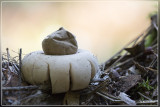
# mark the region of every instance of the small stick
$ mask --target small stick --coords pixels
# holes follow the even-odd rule
[[[14,66],[11,66],[11,68],[12,68],[14,73],[17,75],[18,75],[18,73]]]
[[[153,66],[156,62],[157,61],[157,57],[153,59],[149,66],[149,68],[153,67]],[[151,69],[147,69],[147,73],[149,70]],[[155,73],[157,73],[156,71]],[[153,72],[153,71],[152,70],[152,72]],[[145,76],[146,76],[146,75],[145,74]]]
[[[9,50],[10,49],[6,48],[7,54],[7,59],[8,61],[7,66],[9,69],[9,61],[10,55],[9,54]]]
[[[41,97],[39,95],[43,96],[42,95],[42,93],[38,91],[36,91],[38,92],[33,95],[30,95],[21,99],[20,102],[30,99],[37,97]]]
[[[152,101],[148,100],[144,100],[146,101],[141,101],[137,102],[137,105],[144,105],[153,104],[151,105],[155,104],[154,105],[156,104],[157,106],[158,100],[150,100]]]
[[[20,47],[19,58],[19,88],[20,90],[21,82],[21,59],[22,49]],[[21,93],[19,92],[18,100],[20,104],[21,102],[20,101],[21,97]]]
[[[137,93],[148,100],[152,100],[152,99],[146,96],[139,92]]]
[[[152,71],[156,73],[159,71],[154,69],[153,69],[149,67],[145,67],[146,69]]]
[[[128,62],[133,60],[138,57],[142,55],[144,53],[141,53],[139,54],[134,57],[128,59],[119,64],[112,68],[116,68],[122,66]]]
[[[119,100],[120,99],[110,94],[106,93],[102,92],[104,91],[98,91],[109,97],[113,99],[115,99]]]
[[[84,105],[88,105],[93,99],[94,98],[94,94],[92,95],[91,96],[87,101],[86,101]]]
[[[18,72],[19,70],[19,68],[17,67],[18,66],[13,63],[13,65]]]
[[[19,58],[19,81],[21,85],[21,59],[22,49],[20,47]]]
[[[118,62],[123,58],[125,58],[123,57],[127,55],[127,51],[125,54],[125,55],[122,56],[118,59],[109,67],[104,71],[107,72]]]
[[[157,60],[157,57],[153,60],[152,61],[149,66],[149,67],[153,67],[153,66]]]
[[[20,53],[13,51],[15,50],[11,50],[14,52],[18,54]],[[23,54],[21,55],[25,55],[27,54]],[[16,55],[16,57],[17,57],[17,56]]]
[[[104,81],[100,84],[93,90],[88,94],[93,94],[94,93],[100,89],[106,86],[107,84],[108,86],[109,80],[108,79]]]
[[[115,100],[99,92],[96,92],[96,94],[106,99],[116,103],[123,103],[125,101],[119,100]]]
[[[14,90],[27,90],[30,89],[28,90],[37,89],[40,87],[36,86],[19,86],[17,87],[2,87],[2,90],[7,90],[5,91]]]
[[[156,44],[152,46],[152,49],[157,48],[157,45],[159,44]]]

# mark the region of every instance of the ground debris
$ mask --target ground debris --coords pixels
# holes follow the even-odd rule
[[[158,72],[157,63],[157,56],[158,58],[157,49],[157,23],[155,19],[157,17],[155,16],[151,18],[152,20],[151,25],[140,35],[132,41],[128,43],[128,44],[104,63],[100,65],[100,70],[97,74],[96,78],[93,79],[96,80],[102,80],[97,82],[92,81],[89,85],[95,85],[93,86],[88,87],[88,93],[80,96],[87,100],[85,101],[81,101],[84,102],[80,104],[87,105],[96,105],[94,104],[101,105],[101,104],[108,105],[157,105],[157,95],[158,97],[157,84],[156,85],[158,78],[157,74]],[[149,36],[153,36],[152,43],[148,43],[148,38]],[[108,82],[105,81],[107,80]]]
[[[157,105],[158,104],[158,100],[143,100],[145,101],[141,101],[137,102],[137,105]]]
[[[126,93],[122,92],[121,91],[118,97],[123,101],[129,105],[136,105],[136,102],[134,100],[130,99]]]
[[[132,56],[136,56],[138,54],[142,52],[144,52],[145,48],[144,43],[144,39],[143,41],[136,45],[130,48],[125,48],[125,50],[127,50]]]
[[[123,76],[119,79],[120,80],[115,83],[115,89],[116,87],[118,91],[122,92],[126,92],[137,84],[141,79],[141,75],[129,75],[127,76]]]

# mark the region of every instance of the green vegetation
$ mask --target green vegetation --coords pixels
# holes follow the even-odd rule
[[[142,88],[140,89],[142,90],[145,91],[143,90],[149,91],[153,89],[154,89],[151,85],[150,87],[149,81],[148,77],[146,81],[144,79],[142,83],[139,83],[138,88]]]

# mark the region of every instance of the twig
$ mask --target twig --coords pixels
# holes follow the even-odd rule
[[[99,92],[96,92],[96,94],[101,96],[102,97],[115,103],[123,103],[125,101],[119,100],[115,100]]]
[[[18,72],[19,70],[19,68],[17,67],[18,66],[13,63],[13,65]]]
[[[89,93],[87,94],[93,94],[94,93],[105,86],[109,83],[109,80],[108,79],[104,81],[100,84],[92,91]]]
[[[40,87],[36,86],[19,86],[17,87],[2,87],[2,90],[6,91],[13,90],[27,90],[38,89]]]
[[[122,56],[118,59],[109,67],[105,70],[105,72],[109,72],[107,71],[110,70],[112,66],[113,66],[123,58],[125,58],[123,57],[127,55],[127,53],[126,51],[125,55]]]
[[[158,85],[154,90],[152,96],[152,100],[153,98],[153,97],[158,96]]]
[[[18,54],[19,54],[19,53],[13,50],[11,51],[14,52]],[[25,55],[27,54],[23,54],[21,55]]]
[[[87,105],[93,100],[94,96],[94,94],[92,95],[91,96],[85,103],[85,104],[82,105]]]
[[[157,56],[154,60],[153,59],[149,66],[150,68],[153,67],[153,66],[157,60]],[[149,69],[144,68],[146,69],[146,72],[149,72]],[[145,77],[147,74],[144,75],[144,76]],[[158,72],[153,72],[156,73]]]
[[[151,105],[159,103],[158,102],[158,100],[154,100],[150,101],[151,100],[144,100],[146,101],[141,101],[137,102],[137,105],[146,105],[151,104]]]
[[[14,66],[11,66],[12,70],[12,72],[14,72],[17,76],[18,74],[18,73]]]
[[[21,59],[22,49],[20,47],[19,58],[19,82],[21,85]]]
[[[42,92],[38,90],[35,94],[31,95],[28,96],[21,99],[20,99],[19,103],[21,103],[23,101],[28,100],[28,101],[32,99],[33,98],[38,97],[42,97],[43,96],[44,97],[42,93],[40,93]]]
[[[139,92],[137,93],[148,100],[152,100],[152,99],[146,96]]]
[[[157,38],[155,38],[151,44],[151,46],[155,44],[156,44],[157,40]]]
[[[21,59],[22,49],[20,47],[19,58],[19,87],[21,84],[21,80],[22,82],[21,77]],[[20,103],[21,96],[21,92],[19,92],[18,100],[20,104],[21,102]]]
[[[158,75],[151,83],[150,85],[153,86],[158,80]]]
[[[132,59],[134,58],[129,58],[131,59],[128,59],[119,64],[114,67],[115,68],[119,67],[124,65],[130,61],[134,60]]]
[[[96,101],[93,100],[93,104],[96,105],[98,105]]]
[[[7,59],[8,61],[7,66],[9,69],[9,63],[10,59],[9,50],[10,49],[6,48],[7,54]]]
[[[143,73],[148,73],[148,72],[145,67],[141,65],[137,62],[133,60],[134,65]]]
[[[109,97],[113,99],[119,100],[120,99],[110,94],[106,93],[102,92],[104,91],[98,91]]]
[[[153,49],[158,47],[156,46],[159,44],[156,44],[152,46]]]
[[[149,67],[153,67],[153,66],[157,60],[157,56],[150,64]]]
[[[145,67],[146,69],[154,72],[157,74],[158,70],[153,69],[149,67]]]
[[[128,59],[122,62],[114,67],[115,68],[122,66],[128,62],[133,60],[138,57],[142,55],[144,53],[140,53],[134,57]]]

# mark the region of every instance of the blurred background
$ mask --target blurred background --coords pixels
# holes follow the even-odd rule
[[[2,15],[1,50],[2,52],[6,52],[7,46],[11,52],[11,50],[18,52],[21,47],[23,54],[27,54],[33,51],[42,50],[41,42],[46,36],[62,27],[69,31],[76,36],[77,41],[80,49],[85,49],[91,51],[98,59],[99,63],[103,63],[112,56],[118,51],[126,44],[140,34],[150,25],[150,21],[149,14],[150,14],[158,9],[158,1],[116,1],[94,2],[93,1],[75,2],[71,2],[2,2]],[[10,52],[13,57],[17,53]]]

